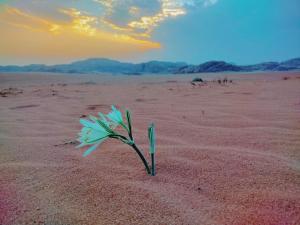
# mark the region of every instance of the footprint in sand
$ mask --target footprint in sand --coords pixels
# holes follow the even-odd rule
[[[104,104],[97,104],[95,105],[89,105],[87,106],[87,110],[95,110],[101,108],[109,108],[109,106]]]
[[[156,98],[148,99],[138,98],[134,100],[137,102],[143,102],[156,101],[157,99]]]
[[[8,108],[12,110],[19,109],[28,108],[37,107],[41,105],[35,104],[31,104],[29,105],[24,105],[13,107]]]

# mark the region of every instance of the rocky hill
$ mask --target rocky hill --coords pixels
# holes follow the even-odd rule
[[[294,59],[293,59],[281,62],[266,62],[258,64],[242,66],[236,65],[222,61],[210,61],[196,66],[194,65],[187,65],[180,68],[176,71],[174,72],[179,74],[182,73],[193,73],[216,72],[228,72],[226,71],[235,72],[241,72],[264,71],[281,71],[300,70],[300,58],[296,58]]]
[[[114,60],[103,58],[93,58],[74,62],[69,64],[53,65],[50,66],[41,64],[35,64],[24,66],[0,66],[0,72],[41,72],[64,73],[105,73],[133,75],[138,75],[146,73],[156,73],[160,74],[167,73],[178,73],[176,74],[195,73],[220,72],[241,72],[264,71],[281,71],[300,70],[300,58],[297,58],[281,62],[266,62],[258,64],[242,66],[222,61],[211,61],[198,65],[188,65],[185,63],[180,62],[172,63],[174,62],[151,61],[137,64],[121,62]]]

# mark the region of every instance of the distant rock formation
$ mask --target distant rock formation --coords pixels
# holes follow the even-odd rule
[[[50,66],[41,64],[35,64],[24,66],[0,66],[0,72],[40,72],[63,73],[107,73],[129,75],[141,75],[147,73],[167,74],[174,73],[178,74],[195,73],[218,72],[240,72],[263,71],[281,71],[300,70],[300,58],[297,58],[281,62],[268,62],[252,65],[241,66],[221,61],[211,61],[198,65],[188,65],[182,62],[173,62],[151,61],[143,63],[133,64],[135,63],[126,63],[104,58],[92,58],[89,59],[78,61],[69,64],[53,65]]]
[[[223,61],[210,61],[205,63],[204,63],[197,66],[192,66],[194,65],[181,67],[179,70],[178,70],[174,73],[196,73],[211,72],[215,72],[234,71],[242,71],[241,67],[231,64],[227,63]]]
[[[187,73],[197,73],[220,72],[241,72],[264,71],[281,71],[300,70],[300,58],[297,58],[289,60],[278,63],[279,62],[266,62],[258,64],[251,65],[241,66],[236,65],[222,61],[211,61],[201,64],[197,66],[193,65],[187,65],[182,67],[178,69],[178,70],[174,72],[178,74]]]
[[[241,66],[241,70],[244,71],[272,71],[277,69],[280,64],[277,62],[267,62],[263,63],[257,64],[245,66]]]
[[[277,69],[277,70],[282,71],[291,70],[295,70],[300,69],[300,58],[293,58],[295,59],[286,60],[288,61],[281,62]]]
[[[173,73],[179,69],[181,67],[186,65],[186,63],[180,63],[182,62],[176,63],[169,62],[153,61],[149,61],[149,62],[137,64],[135,66],[135,71],[141,73]]]
[[[121,62],[114,60],[102,58],[94,58],[86,60],[77,61],[70,64],[52,65],[53,66],[41,65],[15,66],[0,66],[0,72],[41,72],[64,73],[111,73],[131,75],[138,75],[144,73],[172,73],[177,70],[181,67],[187,64],[183,63],[179,63],[156,61],[152,61],[144,63],[135,64],[131,63],[127,63]]]

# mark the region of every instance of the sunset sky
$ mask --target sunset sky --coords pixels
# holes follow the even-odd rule
[[[40,63],[50,64],[65,63],[79,59],[99,57],[111,58],[123,61],[137,62],[150,60],[181,61],[197,64],[209,60],[221,60],[243,64],[274,60],[278,61],[300,56],[300,0],[294,0],[133,0],[0,0],[0,65]]]

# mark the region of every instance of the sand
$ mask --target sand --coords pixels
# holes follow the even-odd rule
[[[32,74],[0,74],[0,89],[5,96],[0,96],[0,224],[7,225],[40,224],[59,225],[131,224],[200,225],[300,225],[300,73],[263,73],[261,74],[216,74],[161,76],[115,76]],[[148,158],[147,126],[151,121],[157,125],[157,177],[147,176],[140,160],[131,148],[115,140],[109,140],[103,143],[99,149],[85,158],[81,156],[85,149],[76,149],[73,141],[81,127],[79,118],[90,114],[95,116],[98,111],[109,113],[111,104],[131,110],[135,140]],[[234,80],[232,84],[221,85],[211,82],[202,86],[194,86],[189,83],[193,77],[200,76],[211,80],[226,76]]]

